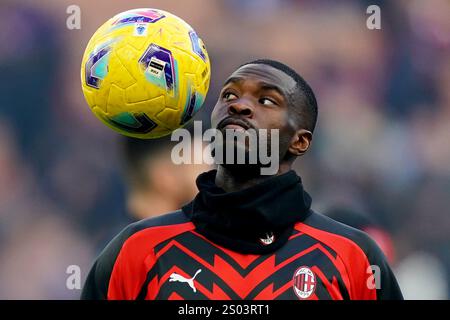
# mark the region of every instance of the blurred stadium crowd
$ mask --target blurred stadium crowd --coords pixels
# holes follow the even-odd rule
[[[175,209],[195,195],[194,177],[207,166],[175,167],[170,161],[170,142],[139,142],[127,140],[102,125],[90,112],[83,98],[80,85],[80,61],[87,41],[99,25],[118,12],[137,7],[153,7],[169,11],[187,20],[204,40],[212,61],[211,89],[204,107],[196,116],[206,127],[219,90],[226,76],[242,63],[260,57],[268,57],[286,62],[306,78],[315,91],[319,104],[319,119],[311,151],[296,163],[296,167],[313,199],[313,208],[320,212],[336,215],[351,225],[362,219],[384,233],[378,239],[390,259],[406,298],[429,299],[449,299],[450,291],[450,21],[450,2],[443,0],[424,1],[416,0],[382,1],[278,0],[109,1],[67,0],[19,1],[5,0],[0,5],[0,299],[77,299],[81,291],[66,289],[66,268],[70,265],[80,265],[83,281],[94,258],[110,239],[127,224],[136,219]],[[371,3],[381,6],[382,30],[368,30],[366,9]],[[81,30],[68,30],[66,7],[75,3],[81,7]]]

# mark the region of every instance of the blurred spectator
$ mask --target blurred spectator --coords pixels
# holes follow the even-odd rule
[[[168,136],[154,140],[142,140],[130,138],[124,138],[123,141],[125,165],[125,174],[128,188],[127,197],[127,204],[128,212],[136,219],[142,219],[159,215],[180,209],[185,204],[192,200],[198,191],[195,181],[199,174],[209,169],[208,165],[202,164],[188,164],[176,165],[171,160],[171,155],[172,147],[178,142],[172,142]]]
[[[405,299],[410,300],[437,300],[448,299],[448,279],[446,274],[445,267],[436,257],[426,252],[416,252],[403,260],[394,270]]]

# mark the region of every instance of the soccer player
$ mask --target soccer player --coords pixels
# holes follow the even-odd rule
[[[261,175],[254,165],[221,163],[215,170],[200,174],[196,181],[199,192],[194,199],[180,210],[160,217],[140,221],[129,226],[113,239],[96,260],[87,278],[82,294],[82,299],[290,299],[295,300],[320,299],[403,299],[395,278],[382,252],[366,234],[315,212],[311,208],[311,198],[304,189],[301,178],[290,168],[295,159],[309,150],[317,118],[317,104],[313,91],[301,76],[284,64],[271,60],[256,60],[239,67],[226,81],[211,117],[212,126],[221,131],[233,129],[239,131],[267,129],[279,129],[279,168],[276,174],[269,176]]]

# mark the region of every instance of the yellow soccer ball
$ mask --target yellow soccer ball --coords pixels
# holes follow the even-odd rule
[[[174,130],[186,124],[201,107],[208,91],[210,79],[210,61],[204,44],[193,29],[185,21],[170,13],[160,10],[146,8],[126,11],[115,16],[102,25],[91,38],[83,56],[81,70],[81,79],[84,96],[93,113],[106,125],[124,135],[139,138],[155,138],[170,134]]]

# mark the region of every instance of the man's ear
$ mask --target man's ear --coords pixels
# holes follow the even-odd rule
[[[312,133],[309,131],[305,129],[300,129],[295,132],[295,133],[291,141],[288,149],[290,153],[296,156],[300,156],[304,154],[308,149],[310,145],[312,138]]]

